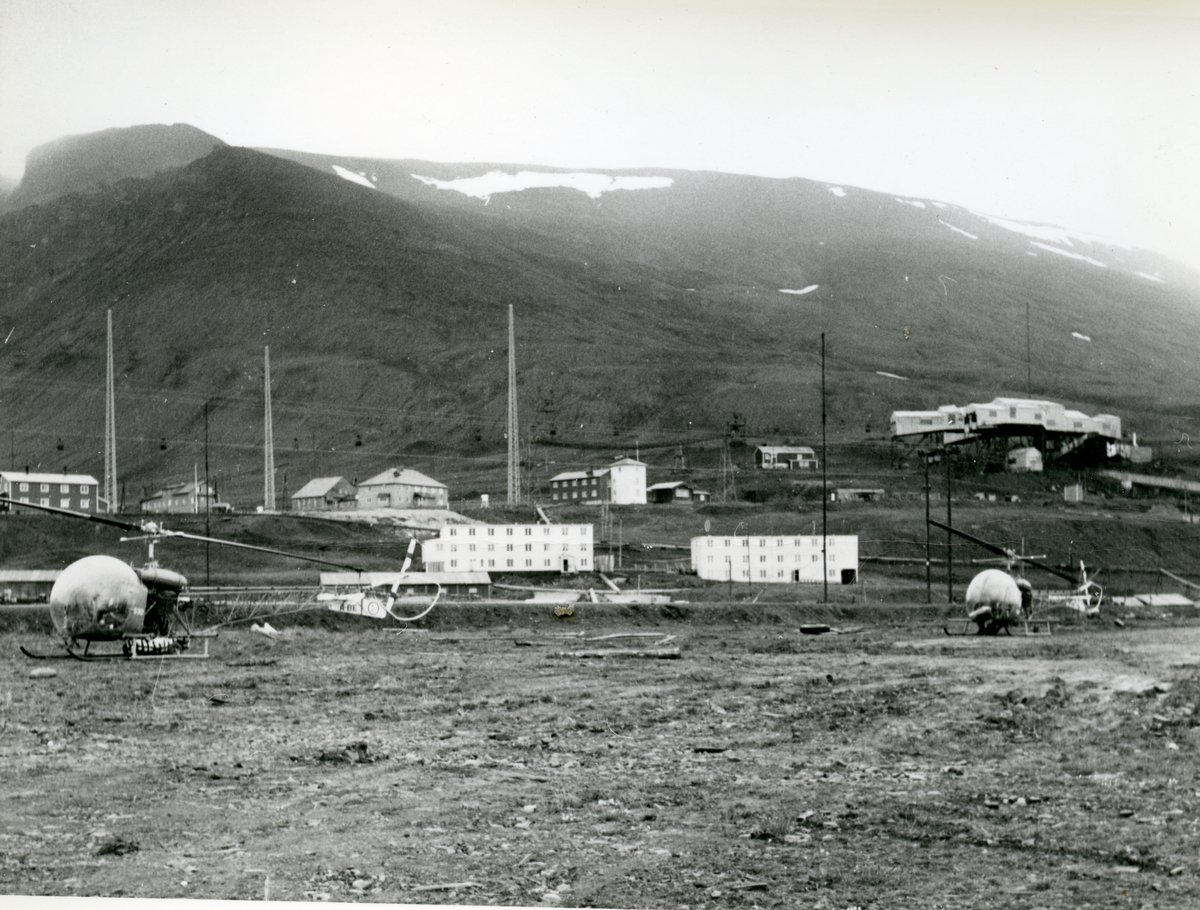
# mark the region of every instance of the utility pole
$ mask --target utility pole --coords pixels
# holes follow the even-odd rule
[[[111,307],[107,312],[107,359],[106,382],[105,447],[105,470],[104,493],[108,513],[116,513],[118,509],[116,454],[115,413],[112,312]]]
[[[946,523],[948,527],[952,527],[952,478],[950,450],[946,448],[943,455],[946,467],[946,495],[947,517]],[[953,586],[952,533],[947,529],[947,571],[948,603],[954,603]]]
[[[207,539],[210,535],[210,517],[212,500],[209,467],[209,449],[208,402],[206,401],[204,407],[204,449],[205,471],[205,534]],[[206,586],[210,586],[210,543],[206,540],[205,547]]]
[[[1027,358],[1027,395],[1032,399],[1031,362],[1031,334],[1030,311],[1030,304],[1027,299],[1026,310]]]
[[[273,446],[273,427],[271,403],[271,387],[269,353],[269,346],[265,346],[264,351],[264,506],[264,511],[274,511],[275,507],[274,465]]]
[[[507,413],[508,423],[508,457],[507,504],[511,506],[521,503],[520,451],[518,433],[518,408],[516,383],[514,318],[513,305],[508,306],[508,409]]]
[[[823,581],[823,602],[828,604],[828,564],[827,553],[828,541],[827,518],[828,493],[827,486],[827,455],[826,432],[827,423],[826,400],[825,345],[825,333],[821,332],[821,405],[822,451],[821,459],[822,469],[822,531],[823,535],[822,546]]]
[[[925,561],[927,593],[927,603],[932,604],[931,557],[930,512],[930,474],[929,470],[931,460],[934,456],[926,452],[921,452],[925,465],[925,511],[926,533],[926,556]]]

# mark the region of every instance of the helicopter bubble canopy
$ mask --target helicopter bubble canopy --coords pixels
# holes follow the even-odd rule
[[[68,640],[118,640],[125,636],[142,632],[149,590],[134,569],[118,559],[104,555],[92,555],[74,562],[62,572],[51,590],[49,606],[52,621],[58,634]]]

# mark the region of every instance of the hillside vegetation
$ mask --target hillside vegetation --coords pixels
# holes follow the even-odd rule
[[[1194,273],[1152,254],[1044,232],[1032,237],[957,207],[810,181],[656,170],[635,173],[672,179],[670,187],[589,195],[574,189],[533,189],[474,198],[415,179],[474,177],[500,166],[368,161],[228,147],[185,126],[84,136],[16,189],[0,222],[0,287],[7,342],[0,362],[12,464],[101,472],[105,310],[114,309],[120,469],[130,497],[203,468],[206,405],[211,465],[228,496],[252,499],[261,491],[262,347],[271,347],[277,462],[293,490],[311,475],[363,476],[395,463],[407,463],[447,482],[503,483],[507,305],[515,307],[523,442],[549,446],[559,467],[632,450],[643,441],[688,444],[722,436],[736,412],[754,438],[811,442],[820,435],[820,335],[826,333],[830,439],[847,443],[884,438],[890,411],[1030,392],[1092,413],[1115,412],[1143,438],[1177,439],[1193,425],[1200,285]],[[371,189],[337,175],[332,165],[375,178]]]

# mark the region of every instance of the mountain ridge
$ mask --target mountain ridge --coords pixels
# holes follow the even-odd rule
[[[1187,431],[1198,413],[1185,392],[1200,375],[1191,355],[1200,309],[1186,269],[1136,249],[1058,244],[1054,248],[1107,260],[1105,268],[1044,250],[1024,236],[962,208],[822,183],[644,168],[637,173],[672,177],[670,188],[603,192],[596,200],[577,190],[533,189],[476,199],[411,178],[414,162],[268,153],[222,145],[188,163],[65,192],[0,217],[0,290],[12,330],[0,371],[12,411],[13,461],[96,470],[101,464],[104,310],[114,307],[124,476],[150,487],[191,470],[200,459],[205,404],[215,451],[234,494],[261,489],[261,349],[271,345],[277,460],[298,487],[307,476],[368,474],[404,461],[452,485],[503,464],[507,304],[516,310],[522,436],[571,459],[568,448],[620,455],[650,438],[684,445],[723,436],[736,412],[757,437],[812,442],[819,427],[820,335],[827,334],[831,440],[848,443],[882,439],[890,411],[1031,392],[1089,412],[1116,412],[1143,440]],[[492,165],[422,165],[440,179],[477,175]],[[334,164],[377,177],[373,190],[337,175]],[[1026,308],[1030,313],[1032,365],[1026,360]]]

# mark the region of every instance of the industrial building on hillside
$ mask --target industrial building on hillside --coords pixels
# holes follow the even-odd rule
[[[819,460],[815,452],[811,447],[778,445],[761,445],[756,447],[755,454],[756,466],[761,469],[814,470],[819,469]]]
[[[357,485],[357,508],[361,510],[388,508],[448,508],[448,489],[446,485],[413,469],[396,468],[385,471]]]
[[[647,503],[646,465],[637,459],[625,457],[617,460],[607,467],[595,470],[559,473],[550,479],[551,498],[553,502],[629,504],[643,504]]]
[[[493,572],[570,574],[594,570],[592,524],[514,524],[510,525],[448,525],[443,527],[438,538],[422,543],[422,550],[425,569],[430,572],[477,571]]]
[[[933,411],[895,411],[890,419],[893,443],[903,446],[921,447],[950,445],[972,448],[985,465],[1013,471],[1040,471],[1043,467],[1034,465],[1039,457],[1044,467],[1056,461],[1068,462],[1078,466],[1101,463],[1117,457],[1139,462],[1150,460],[1150,450],[1121,442],[1122,418],[1108,414],[1090,416],[1051,401],[1000,397],[986,403],[974,403],[964,406],[944,405]]]
[[[202,514],[208,511],[216,511],[217,501],[214,488],[203,481],[191,481],[170,486],[140,500],[140,509],[142,513],[159,514]]]
[[[312,479],[290,497],[292,511],[336,511],[355,510],[357,506],[357,492],[355,487],[343,477],[325,477]]]
[[[728,581],[752,583],[821,583],[826,579],[823,570],[827,565],[829,582],[835,584],[855,584],[858,578],[858,535],[828,536],[826,554],[822,553],[822,536],[710,536],[691,538],[691,567],[700,578],[709,581]]]
[[[1104,414],[1092,417],[1050,401],[1009,398],[997,398],[991,402],[969,404],[963,407],[944,405],[933,411],[895,411],[890,420],[893,437],[935,435],[943,435],[942,441],[948,443],[976,436],[991,435],[1023,436],[1047,434],[1090,435],[1111,439],[1121,439],[1121,418]]]
[[[74,474],[38,473],[3,471],[0,475],[0,495],[15,501],[85,512],[96,512],[101,511],[97,501],[100,491],[98,481],[90,475]]]

